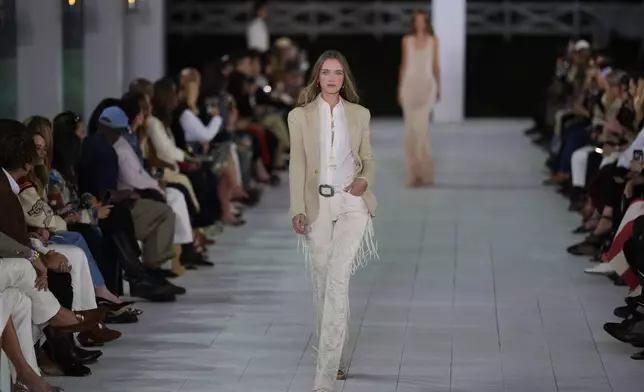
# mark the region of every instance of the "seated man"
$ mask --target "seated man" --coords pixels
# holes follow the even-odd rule
[[[141,105],[148,101],[143,94],[125,94],[119,107],[105,110],[114,110],[114,114],[123,115],[122,121],[127,121],[121,129],[121,137],[115,142],[113,146],[118,156],[119,164],[119,177],[118,182],[120,189],[132,189],[138,192],[142,197],[165,202],[171,208],[175,215],[175,222],[174,243],[181,246],[181,261],[187,265],[195,264],[202,265],[214,265],[202,259],[194,250],[193,229],[185,195],[180,190],[170,187],[166,187],[164,183],[159,181],[151,176],[144,166],[145,162],[143,155],[139,155],[141,144],[137,134],[146,120]]]
[[[1,334],[0,347],[6,354],[13,365],[12,378],[15,382],[14,391],[49,392],[63,391],[58,387],[51,387],[41,376],[34,349],[34,344],[32,332],[31,303],[28,297],[17,289],[7,289],[0,292],[0,328]]]
[[[138,240],[143,242],[143,263],[150,272],[160,271],[160,266],[173,258],[174,253],[173,246],[175,227],[175,215],[171,208],[165,204],[152,200],[142,199],[138,193],[131,189],[119,189],[119,158],[113,146],[121,136],[120,128],[127,127],[128,120],[126,115],[119,109],[114,106],[105,110],[100,117],[97,131],[85,140],[79,167],[79,184],[82,192],[91,193],[98,199],[112,204],[119,203],[125,203],[129,205],[134,223],[135,234]],[[172,288],[174,294],[185,294],[185,289],[173,285],[165,279],[159,277],[160,282],[164,285]]]

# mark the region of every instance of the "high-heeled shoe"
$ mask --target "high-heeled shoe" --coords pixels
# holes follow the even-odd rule
[[[96,297],[96,299],[98,307],[101,307],[106,308],[108,312],[111,311],[118,311],[124,308],[129,307],[137,303],[135,302],[137,301],[125,301],[120,303],[116,303],[107,299],[100,297]]]
[[[74,313],[79,323],[66,326],[49,326],[49,330],[52,335],[61,336],[71,333],[80,333],[92,329],[105,318],[105,309],[94,309],[89,311],[74,312]]]

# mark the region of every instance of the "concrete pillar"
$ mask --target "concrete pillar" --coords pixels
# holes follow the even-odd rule
[[[154,81],[165,76],[165,46],[166,42],[165,31],[165,0],[137,0],[134,7],[128,11],[126,18],[126,29],[127,35],[126,46],[125,79],[126,83],[136,78],[145,78]]]
[[[22,120],[31,115],[40,115],[51,118],[63,110],[62,57],[62,3],[58,0],[18,0],[16,4],[17,28],[17,85],[18,89],[17,100],[17,119]]]
[[[119,98],[123,94],[126,84],[124,76],[125,44],[125,24],[126,2],[119,0],[83,0],[84,24],[85,31],[83,56],[84,62],[84,115],[87,120],[97,104],[103,99],[109,97]]]
[[[432,0],[432,16],[435,32],[439,42],[439,52],[441,76],[441,94],[440,101],[434,109],[434,122],[460,122],[464,120],[465,90],[465,77],[467,10],[467,0]]]
[[[83,4],[82,0],[61,0],[63,8],[63,105],[65,110],[69,110],[81,116],[84,114],[84,61],[83,57],[84,39],[83,8]]]
[[[16,63],[17,37],[15,0],[0,0],[0,19],[2,23],[0,30],[0,118],[16,118],[17,87],[16,74],[17,70]],[[5,389],[5,385],[0,385],[0,389]]]

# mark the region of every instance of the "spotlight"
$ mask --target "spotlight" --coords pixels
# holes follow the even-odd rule
[[[130,12],[134,12],[138,11],[139,5],[139,1],[135,0],[126,0],[127,2],[127,11]]]

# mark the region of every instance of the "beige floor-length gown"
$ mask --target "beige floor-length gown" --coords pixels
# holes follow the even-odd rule
[[[404,41],[406,46],[406,60],[400,95],[405,127],[405,150],[407,170],[407,186],[418,186],[432,184],[434,177],[434,167],[429,138],[429,124],[430,114],[436,101],[437,89],[433,71],[434,38],[430,36],[424,48],[419,48],[414,36]]]

